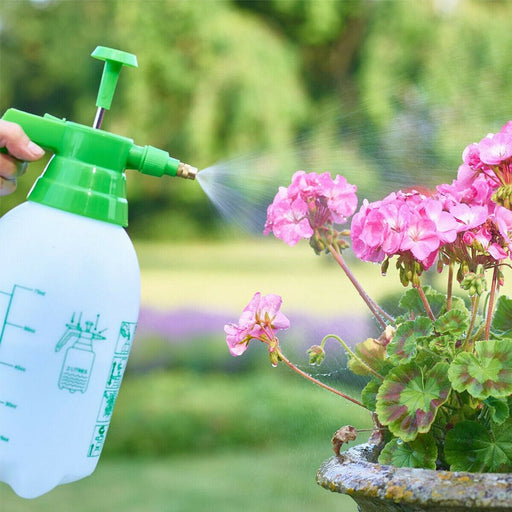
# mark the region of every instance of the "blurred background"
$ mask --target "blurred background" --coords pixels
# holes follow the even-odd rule
[[[282,339],[283,349],[304,369],[308,368],[305,349],[333,331],[352,344],[377,332],[357,295],[328,257],[316,258],[305,243],[293,248],[259,234],[265,210],[279,183],[286,186],[295,169],[341,173],[358,186],[360,196],[374,200],[394,189],[418,185],[431,186],[454,179],[464,146],[496,131],[512,117],[512,3],[505,0],[139,0],[4,0],[0,14],[0,112],[13,107],[41,115],[48,114],[91,125],[103,65],[89,56],[98,44],[136,53],[140,68],[123,70],[111,110],[105,116],[103,129],[167,150],[170,154],[212,174],[212,197],[221,207],[235,197],[234,205],[220,215],[196,182],[148,177],[128,172],[131,235],[140,260],[142,275],[142,308],[136,341],[98,470],[86,480],[61,487],[34,501],[25,502],[0,483],[0,510],[8,512],[111,510],[115,511],[262,511],[356,510],[349,500],[316,487],[315,470],[330,453],[330,436],[346,422],[362,428],[369,426],[368,416],[294,376],[285,367],[271,368],[263,347],[253,346],[243,358],[231,359],[224,344],[223,324],[236,319],[255,291],[281,294],[293,327]],[[358,393],[363,382],[348,379],[344,354],[332,343],[325,366],[309,370],[319,378]],[[391,304],[399,289],[392,277],[380,278],[378,267],[356,267],[356,273],[372,295]],[[0,199],[0,215],[22,202],[45,162],[31,165],[16,194]],[[215,188],[215,172],[228,176],[228,191]]]

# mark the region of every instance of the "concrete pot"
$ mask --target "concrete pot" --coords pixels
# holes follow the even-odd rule
[[[316,474],[318,484],[331,491],[349,495],[355,500],[361,512],[466,512],[512,512],[512,474],[454,472],[409,468],[400,468],[376,463],[378,455],[378,446],[369,444],[363,444],[348,450],[338,457],[335,456],[325,461]]]

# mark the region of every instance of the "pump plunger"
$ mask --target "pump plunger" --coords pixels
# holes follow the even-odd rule
[[[136,56],[129,53],[114,49],[99,46],[92,52],[91,56],[97,59],[105,61],[103,73],[96,101],[97,110],[95,119],[92,127],[100,130],[103,119],[106,110],[110,109],[112,101],[115,91],[122,66],[134,67],[138,67]]]

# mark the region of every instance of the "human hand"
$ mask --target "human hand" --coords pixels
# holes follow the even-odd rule
[[[0,153],[0,196],[4,196],[13,192],[16,188],[16,179],[24,173],[27,165],[26,161],[32,161],[40,159],[44,154],[44,150],[30,140],[23,130],[18,124],[2,120],[0,120],[0,148],[6,148],[8,153]]]

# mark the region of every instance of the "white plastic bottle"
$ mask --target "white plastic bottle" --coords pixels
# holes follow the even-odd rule
[[[0,481],[7,482],[21,497],[34,498],[63,483],[74,481],[93,473],[102,450],[135,332],[140,300],[140,275],[135,251],[124,229],[128,222],[125,169],[135,169],[154,176],[166,175],[194,179],[198,170],[171,157],[167,152],[149,146],[139,147],[130,139],[100,130],[104,109],[109,109],[121,66],[137,66],[135,55],[99,46],[92,55],[106,63],[97,100],[98,112],[92,128],[47,115],[41,117],[9,108],[2,119],[20,124],[31,139],[54,154],[43,174],[36,182],[26,202],[15,208],[0,219]]]
[[[139,307],[140,285],[138,262],[132,243],[121,226],[85,217],[28,201],[9,212],[0,221],[0,480],[9,484],[17,494],[25,498],[35,498],[60,484],[75,481],[92,473],[98,461],[134,336]]]

